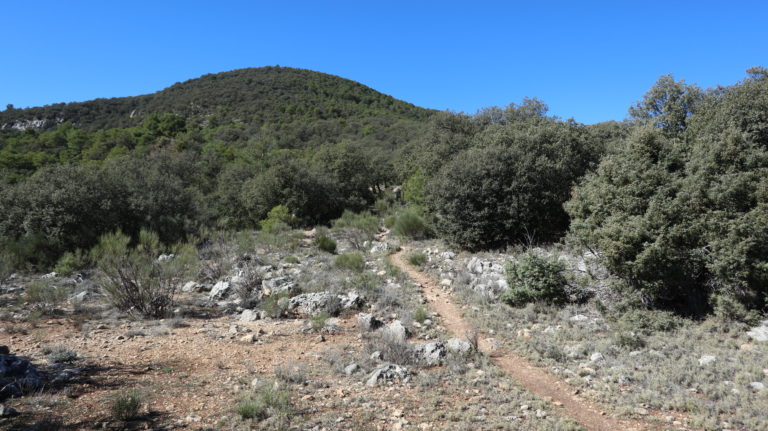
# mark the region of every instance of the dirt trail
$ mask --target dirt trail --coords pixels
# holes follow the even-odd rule
[[[532,393],[552,400],[553,405],[561,405],[564,414],[576,420],[589,431],[640,431],[661,429],[645,422],[615,418],[607,414],[604,407],[577,397],[573,395],[574,389],[543,369],[533,365],[526,360],[510,352],[502,352],[479,336],[479,350],[488,355],[495,364],[506,371],[508,375]],[[463,319],[460,309],[432,278],[407,264],[403,258],[408,249],[404,248],[391,256],[392,263],[402,270],[422,288],[422,294],[434,310],[440,314],[442,325],[457,337],[464,337],[474,331],[473,327]]]

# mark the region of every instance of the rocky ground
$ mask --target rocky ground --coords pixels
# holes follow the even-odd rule
[[[451,325],[424,300],[420,287],[388,260],[398,243],[385,235],[375,241],[346,241],[338,235],[339,253],[358,252],[364,258],[363,268],[339,268],[335,256],[316,249],[308,232],[287,241],[257,240],[212,242],[203,252],[203,269],[195,279],[179,280],[180,292],[173,318],[148,320],[113,310],[90,276],[18,276],[3,287],[0,341],[0,372],[2,380],[0,429],[277,429],[320,430],[459,429],[570,430],[583,429],[555,400],[532,393],[476,348],[477,337],[450,333]],[[436,242],[415,245],[428,259],[422,268],[440,282],[448,298],[461,302],[464,316],[487,338],[538,365],[588,402],[602,403],[607,415],[650,424],[650,429],[766,429],[768,403],[765,329],[733,327],[724,331],[710,322],[668,324],[674,329],[645,328],[645,321],[615,322],[596,310],[594,299],[556,309],[539,305],[516,309],[499,304],[496,297],[505,287],[503,267],[513,254],[458,255]],[[569,266],[595,298],[611,303],[610,281],[590,259],[568,255]],[[67,298],[53,305],[30,302],[26,291],[34,280],[65,287]],[[137,400],[137,413],[126,418],[121,413],[130,399]],[[632,323],[641,342],[619,338]]]

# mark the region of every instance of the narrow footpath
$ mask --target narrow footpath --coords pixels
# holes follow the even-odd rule
[[[540,397],[550,400],[552,404],[561,408],[561,413],[574,419],[589,431],[640,431],[665,429],[643,421],[627,419],[619,419],[611,415],[606,408],[577,396],[569,385],[541,368],[534,365],[516,354],[498,349],[485,341],[482,336],[478,336],[478,349],[490,357],[492,361],[523,387]],[[409,276],[421,289],[421,293],[432,309],[440,315],[442,325],[456,337],[470,337],[475,330],[470,324],[463,319],[460,309],[450,296],[428,275],[407,264],[403,258],[409,248],[404,248],[391,256],[391,262]]]

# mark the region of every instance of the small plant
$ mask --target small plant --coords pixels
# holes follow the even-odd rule
[[[246,398],[240,401],[237,406],[237,414],[243,419],[250,419],[263,420],[268,418],[275,417],[284,422],[287,422],[293,414],[293,408],[290,401],[290,393],[286,390],[277,388],[273,385],[265,384],[259,388],[254,396]]]
[[[306,371],[304,364],[293,362],[287,364],[279,365],[274,368],[275,377],[286,383],[293,383],[302,384],[307,380]]]
[[[339,235],[348,240],[354,248],[359,250],[363,248],[363,244],[367,241],[371,241],[379,230],[379,219],[368,211],[357,213],[345,210],[341,217],[333,222],[333,229]]]
[[[310,326],[313,331],[318,331],[322,330],[325,326],[327,319],[331,317],[330,313],[326,311],[321,312],[309,318]]]
[[[390,215],[384,218],[384,226],[388,229],[392,229],[395,224],[397,220],[398,219],[394,216]]]
[[[52,348],[48,347],[43,349],[43,353],[47,355],[47,360],[51,363],[57,364],[60,363],[72,363],[78,359],[78,354],[74,351],[66,348],[62,346],[56,346]]]
[[[392,228],[393,233],[396,235],[413,239],[423,239],[428,237],[430,231],[426,223],[420,215],[415,210],[409,209],[401,213],[397,218]]]
[[[541,301],[552,304],[564,303],[567,299],[566,290],[567,282],[563,274],[566,266],[556,258],[547,258],[541,257],[529,251],[521,256],[517,262],[510,263],[506,269],[509,288],[501,294],[501,299],[510,306],[518,307],[531,302]]]
[[[332,254],[336,253],[337,246],[336,242],[324,235],[320,235],[315,238],[315,243],[317,247],[321,250]]]
[[[411,265],[419,267],[424,265],[428,260],[427,256],[423,253],[417,252],[415,252],[410,254],[407,258],[408,261]]]
[[[365,267],[365,262],[362,254],[358,252],[350,252],[339,255],[335,260],[335,265],[337,268],[351,270],[357,272],[362,272]]]
[[[291,226],[295,225],[297,220],[289,211],[287,207],[283,205],[279,205],[272,208],[267,214],[267,218],[259,222],[262,231],[269,233],[278,233],[290,230]]]
[[[63,276],[68,276],[88,265],[88,256],[81,249],[77,249],[73,252],[65,252],[59,259],[54,269],[59,274]]]
[[[414,314],[414,320],[419,323],[422,324],[429,316],[428,312],[423,306],[419,306],[416,310]]]
[[[111,402],[110,409],[112,416],[115,420],[126,421],[139,417],[139,413],[142,403],[142,398],[139,392],[135,390],[131,391],[123,392],[117,395]]]
[[[53,286],[52,284],[42,281],[36,281],[31,283],[26,287],[24,297],[27,302],[39,308],[46,310],[52,307],[55,307],[65,301],[69,293],[69,289],[64,286]]]
[[[644,339],[639,335],[634,332],[627,331],[625,332],[620,332],[616,334],[615,339],[618,346],[626,348],[630,350],[637,350],[643,348],[646,344]]]
[[[298,264],[300,262],[298,258],[296,256],[290,255],[292,256],[287,256],[285,259],[286,263],[294,264]]]
[[[262,310],[271,318],[279,318],[283,316],[287,310],[289,296],[288,292],[280,292],[268,296],[262,300],[261,305]]]
[[[614,319],[619,327],[649,335],[655,332],[662,332],[671,331],[683,325],[685,321],[671,312],[659,310],[647,310],[634,308],[625,312]]]

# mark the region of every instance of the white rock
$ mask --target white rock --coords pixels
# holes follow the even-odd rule
[[[594,352],[590,357],[590,361],[593,362],[601,362],[605,360],[605,358],[603,354],[598,352]]]
[[[698,361],[700,366],[702,366],[715,362],[717,358],[715,356],[709,355],[704,355],[700,357]]]
[[[752,390],[756,392],[759,392],[765,390],[765,384],[764,384],[761,382],[751,382],[749,385]]]
[[[759,326],[753,328],[746,334],[751,338],[756,341],[764,342],[768,342],[768,320],[762,322]]]

